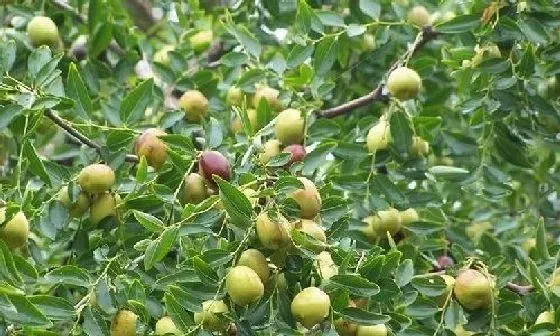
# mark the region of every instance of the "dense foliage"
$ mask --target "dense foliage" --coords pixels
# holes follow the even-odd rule
[[[15,0],[0,1],[0,335],[311,335],[553,335],[560,325],[559,233],[560,139],[560,2],[556,0],[523,1],[301,0],[221,1]]]

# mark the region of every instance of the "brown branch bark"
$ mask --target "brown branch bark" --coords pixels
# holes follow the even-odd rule
[[[51,109],[48,109],[43,113],[57,125],[66,131],[70,135],[81,143],[89,147],[94,149],[98,152],[102,151],[101,150],[101,146],[87,137],[82,134],[77,130],[70,125],[66,120],[60,117]],[[126,161],[135,163],[139,161],[138,157],[136,155],[128,154],[125,158]]]
[[[526,295],[530,293],[533,289],[533,286],[529,285],[520,285],[513,283],[509,282],[508,284],[507,282],[506,288],[507,288],[513,292],[514,292],[520,295]]]
[[[392,65],[383,77],[383,80],[379,83],[377,87],[367,94],[338,106],[317,111],[317,116],[324,118],[333,118],[344,114],[357,108],[365,106],[377,101],[388,101],[388,96],[383,93],[384,81],[390,72],[400,66],[419,50],[423,48],[426,43],[436,38],[438,33],[430,26],[425,26],[417,36],[414,42],[402,56],[395,62]]]

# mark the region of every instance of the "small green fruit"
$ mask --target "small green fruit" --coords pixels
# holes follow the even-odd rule
[[[330,297],[320,289],[316,287],[307,287],[295,296],[291,304],[291,311],[294,317],[306,328],[310,329],[317,324],[323,321],[325,317],[329,314],[330,308]]]
[[[103,164],[93,164],[83,168],[77,178],[77,182],[81,187],[83,191],[93,194],[102,193],[110,189],[115,183],[116,179],[115,174],[112,168],[107,165]]]
[[[226,103],[230,106],[241,106],[241,103],[242,105],[244,98],[244,94],[243,92],[240,88],[233,86],[228,89],[228,91],[226,97]]]
[[[205,330],[212,332],[217,331],[221,331],[226,330],[229,324],[227,320],[220,316],[229,312],[227,305],[221,300],[209,300],[202,303],[202,311],[194,313],[194,320],[196,324],[202,324]]]
[[[409,209],[402,211],[399,213],[401,224],[405,226],[410,224],[419,220],[419,216],[416,210],[412,208],[409,208]]]
[[[380,221],[380,225],[377,233],[383,236],[386,236],[386,232],[389,232],[392,236],[396,234],[402,228],[401,218],[400,214],[398,210],[393,208],[389,208],[388,210],[382,210],[377,212],[377,216],[379,217]]]
[[[422,27],[429,25],[431,25],[432,22],[430,14],[424,6],[414,6],[409,12],[407,18],[409,23],[417,26]]]
[[[248,249],[241,254],[237,263],[237,265],[246,266],[254,270],[257,274],[261,280],[263,284],[266,283],[269,278],[270,274],[268,263],[265,256],[257,249]]]
[[[131,311],[125,310],[120,310],[114,317],[111,324],[111,336],[135,336],[136,334],[137,315]]]
[[[488,308],[491,304],[493,296],[492,289],[492,282],[483,274],[476,270],[470,269],[466,269],[459,274],[455,280],[454,291],[455,296],[461,305],[465,308],[469,310],[484,309]]]
[[[417,72],[413,70],[406,67],[399,67],[391,72],[387,80],[387,88],[390,94],[396,98],[400,100],[408,100],[413,98],[417,96],[420,90],[422,82],[420,77]]]
[[[194,122],[198,122],[204,118],[208,111],[208,100],[200,91],[196,90],[189,90],[184,92],[179,101],[179,107],[185,111],[185,118],[189,121]]]
[[[257,131],[258,130],[257,126],[257,111],[254,109],[247,109],[246,111],[249,122],[249,128],[253,130],[253,131]],[[243,125],[240,117],[239,116],[235,116],[232,125],[232,129],[234,133],[238,133],[243,131]]]
[[[30,230],[28,221],[25,215],[22,211],[20,211],[0,229],[0,238],[12,249],[18,248],[22,247],[26,245]]]
[[[376,42],[375,37],[374,35],[370,33],[367,33],[363,35],[363,37],[362,44],[364,49],[370,51],[375,50],[376,48]]]
[[[117,194],[107,193],[99,194],[93,201],[90,208],[90,222],[95,225],[96,225],[104,219],[111,216],[116,216],[116,210],[118,198]]]
[[[162,130],[154,128],[148,128],[137,139],[135,145],[135,152],[140,157],[144,156],[148,164],[156,170],[159,170],[165,162],[167,158],[167,145],[159,137],[167,134]]]
[[[261,298],[264,293],[264,286],[257,273],[252,269],[246,266],[234,266],[229,272],[226,277],[226,290],[233,302],[241,307],[257,301]]]
[[[253,98],[253,107],[258,108],[261,99],[265,99],[267,102],[270,108],[277,111],[281,109],[281,104],[279,98],[279,91],[273,88],[266,86],[262,86],[257,88],[255,94]]]
[[[410,150],[411,154],[418,157],[421,156],[426,156],[429,152],[429,143],[423,139],[415,135],[412,139],[412,145]]]
[[[302,143],[304,138],[304,131],[305,121],[300,110],[290,108],[281,112],[278,116],[276,120],[275,129],[275,133],[276,137],[281,143],[285,145],[298,144]]]
[[[271,139],[266,142],[263,146],[263,150],[260,154],[259,158],[259,162],[264,165],[265,165],[269,162],[271,158],[279,154],[280,154],[280,146],[281,146],[280,142],[276,139]]]
[[[359,326],[357,331],[356,336],[387,336],[388,332],[387,327],[383,324],[377,324],[379,325],[365,326]]]
[[[82,192],[79,193],[76,200],[72,203],[69,196],[68,191],[68,187],[64,186],[59,192],[57,196],[58,200],[63,204],[69,209],[69,214],[73,217],[81,217],[87,210],[89,208],[90,202],[88,195],[86,193]]]
[[[378,216],[369,216],[365,218],[364,217],[363,222],[367,223],[367,224],[362,230],[363,233],[367,238],[370,242],[374,243],[380,236],[378,232],[379,232],[380,224],[380,220]]]
[[[295,190],[291,196],[294,200],[300,207],[300,217],[306,219],[313,219],[319,212],[321,208],[322,202],[320,195],[315,186],[313,182],[303,177],[298,177],[298,180],[303,184],[304,188]]]
[[[41,16],[36,16],[28,23],[27,28],[27,33],[31,42],[35,46],[39,46],[44,45],[53,46],[57,44],[59,40],[59,36],[57,27],[55,23],[49,17]]]
[[[548,323],[553,324],[555,323],[555,316],[554,312],[550,311],[545,311],[541,313],[540,313],[537,318],[535,323],[536,325],[544,323]]]
[[[170,335],[168,334],[177,335],[182,335],[182,333],[176,326],[171,317],[167,316],[164,316],[156,322],[155,329],[155,335]]]
[[[175,50],[175,47],[172,45],[165,45],[159,50],[155,53],[153,57],[153,61],[159,63],[166,65],[169,65],[170,62],[168,53]]]
[[[256,218],[256,233],[259,240],[264,247],[268,249],[278,249],[286,246],[290,242],[289,231],[289,224],[287,220],[279,214],[276,219],[271,219],[265,211]]]
[[[209,192],[203,177],[197,173],[192,173],[185,176],[183,186],[183,201],[186,203],[191,203],[196,204],[200,203],[209,197]]]
[[[474,49],[475,54],[471,60],[470,64],[473,68],[479,66],[484,60],[496,58],[501,58],[501,53],[498,46],[493,43],[489,43],[483,46],[476,45]]]
[[[213,32],[210,30],[206,30],[198,32],[190,37],[190,42],[192,47],[195,52],[199,53],[205,50],[209,47],[213,40]]]
[[[370,153],[374,153],[378,150],[381,150],[387,148],[389,143],[390,137],[390,131],[389,124],[385,118],[381,117],[378,122],[369,130],[367,137],[367,148]]]

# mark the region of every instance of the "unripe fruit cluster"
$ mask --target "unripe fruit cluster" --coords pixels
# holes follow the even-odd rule
[[[77,183],[80,185],[82,192],[78,194],[77,198],[74,203],[71,203],[68,188],[65,187],[59,192],[58,199],[69,208],[70,214],[76,217],[82,216],[89,206],[90,212],[90,222],[95,225],[108,217],[116,215],[117,204],[120,200],[119,196],[110,192],[111,187],[115,184],[116,178],[115,174],[112,168],[104,164],[93,164],[83,168],[77,178]]]
[[[304,146],[300,144],[293,144],[285,147],[281,150],[281,143],[276,139],[272,139],[263,144],[263,149],[259,157],[260,163],[264,165],[268,163],[273,157],[281,153],[287,153],[291,154],[289,160],[285,166],[288,167],[295,163],[303,161],[307,153]]]
[[[211,195],[211,188],[216,188],[216,184],[213,178],[214,175],[218,176],[224,180],[229,181],[231,177],[231,169],[228,161],[224,155],[216,151],[203,151],[199,158],[198,167],[198,173],[190,173],[184,177],[182,198],[184,203],[190,203],[197,204],[203,201]]]
[[[377,212],[377,215],[366,217],[364,221],[367,225],[363,232],[370,241],[374,241],[378,238],[382,238],[386,237],[387,231],[392,237],[401,230],[402,226],[408,225],[419,220],[419,216],[415,209],[411,208],[403,211],[400,211],[394,208],[390,208],[386,210],[381,210]]]

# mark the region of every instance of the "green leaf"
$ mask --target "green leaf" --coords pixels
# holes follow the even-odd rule
[[[92,103],[90,98],[86,87],[81,77],[75,64],[71,63],[69,67],[66,86],[66,92],[68,96],[74,100],[75,104],[74,111],[83,118],[87,118],[91,114],[93,110]]]
[[[151,102],[152,98],[153,79],[149,79],[139,85],[126,96],[123,100],[120,107],[120,116],[121,120],[125,123],[129,123],[138,120],[143,117],[145,111]]]
[[[24,108],[22,106],[14,104],[9,104],[11,105],[0,106],[0,131],[4,130],[7,126],[8,127],[14,118],[20,115],[24,112]]]
[[[219,278],[215,271],[203,260],[200,257],[196,256],[192,259],[194,268],[197,273],[199,277],[204,283],[211,284],[218,284]]]
[[[547,43],[548,39],[549,39],[548,35],[541,22],[529,16],[522,16],[517,22],[520,29],[524,34],[527,38],[530,41],[537,44],[542,44]]]
[[[47,173],[42,161],[38,156],[34,146],[33,146],[29,140],[25,140],[23,147],[23,154],[25,158],[29,161],[29,168],[34,174],[39,176],[42,181],[49,185],[52,183],[49,176]]]
[[[314,54],[313,65],[317,75],[322,76],[329,72],[333,65],[336,59],[337,41],[335,37],[331,36],[327,36],[322,39],[317,45]]]
[[[306,45],[294,45],[289,54],[286,61],[288,68],[294,68],[298,66],[310,58],[313,53],[314,49],[314,44],[308,44]]]
[[[73,319],[74,315],[74,308],[72,304],[63,298],[46,295],[35,295],[28,297],[30,303],[34,305],[44,315],[49,319],[52,320],[68,321]]]
[[[245,49],[249,54],[256,58],[259,58],[262,51],[262,47],[258,39],[248,29],[248,28],[242,25],[232,25],[234,24],[226,26],[230,32],[238,41]]]
[[[381,8],[380,3],[374,0],[359,0],[359,7],[362,12],[375,20],[378,20],[381,12]]]
[[[190,315],[185,311],[177,299],[169,293],[165,293],[164,297],[166,312],[171,316],[173,321],[179,329],[185,332],[189,330],[193,323],[194,322]]]
[[[34,49],[28,58],[28,71],[32,79],[36,77],[40,71],[52,58],[51,50],[45,46],[41,46],[40,48]]]
[[[544,222],[544,219],[541,217],[538,222],[536,238],[536,249],[535,249],[540,259],[546,260],[550,259],[550,256],[546,242],[546,234]]]
[[[330,280],[328,285],[330,289],[330,287],[346,289],[352,294],[363,297],[369,297],[378,294],[380,290],[379,286],[362,277],[358,275],[344,274],[346,275],[335,275],[328,280]]]
[[[413,276],[414,276],[414,265],[412,260],[410,259],[405,259],[399,266],[396,271],[395,276],[395,281],[399,287],[403,287],[407,285],[411,281]]]
[[[445,293],[447,287],[442,277],[438,275],[431,276],[425,276],[413,277],[411,281],[412,286],[417,290],[424,295],[428,296],[435,297],[439,296]]]
[[[30,326],[49,326],[53,324],[25,297],[20,295],[0,295],[0,314],[8,321],[13,323],[24,324]]]
[[[163,222],[157,218],[149,214],[135,210],[133,210],[133,214],[136,220],[146,229],[152,232],[161,232],[165,230],[165,226]]]
[[[431,174],[437,178],[441,178],[446,180],[455,181],[459,181],[464,179],[468,177],[469,171],[463,168],[451,166],[433,166],[428,169]]]
[[[61,267],[56,268],[49,272],[43,277],[41,282],[46,285],[58,285],[62,284],[83,287],[87,288],[91,285],[91,281],[89,276],[87,272],[82,269],[75,266],[70,265],[60,266]]]
[[[522,139],[513,133],[506,125],[499,123],[494,123],[494,130],[496,134],[494,138],[494,144],[497,151],[503,159],[514,165],[527,168],[532,166],[527,150],[526,146]]]
[[[97,26],[93,34],[88,40],[89,44],[88,49],[88,56],[91,58],[95,58],[102,52],[107,49],[113,38],[113,24],[109,22],[105,19],[103,19],[103,23]]]
[[[222,143],[223,138],[222,129],[218,120],[212,117],[211,116],[210,121],[207,130],[207,137],[206,135],[208,148],[213,149],[219,147]]]
[[[390,122],[390,131],[392,142],[397,150],[401,153],[405,153],[406,156],[411,148],[412,142],[413,130],[410,121],[406,112],[402,111],[397,112],[393,113]]]
[[[94,308],[87,306],[84,310],[83,317],[84,315],[83,328],[86,335],[91,336],[109,336],[109,328],[107,323],[101,314]]]
[[[17,49],[15,41],[10,40],[1,44],[0,45],[0,73],[5,73],[9,71],[12,67],[15,61],[16,57],[16,51]]]
[[[436,26],[436,31],[441,33],[450,34],[454,34],[467,32],[476,29],[480,24],[480,15],[476,15],[460,15],[448,21],[446,21]]]
[[[215,175],[214,179],[219,186],[220,194],[220,198],[228,215],[230,218],[231,223],[242,228],[246,228],[250,226],[251,223],[252,207],[250,202],[247,198],[240,190],[228,182]]]
[[[371,325],[382,324],[386,323],[392,319],[389,316],[370,312],[357,308],[353,307],[347,307],[342,310],[337,312],[343,319],[351,321],[359,324],[366,325]]]
[[[172,248],[174,244],[177,237],[178,229],[176,226],[171,226],[166,228],[160,236],[149,244],[145,252],[144,265],[145,270],[148,270],[152,268],[154,264],[162,260],[168,253]]]

